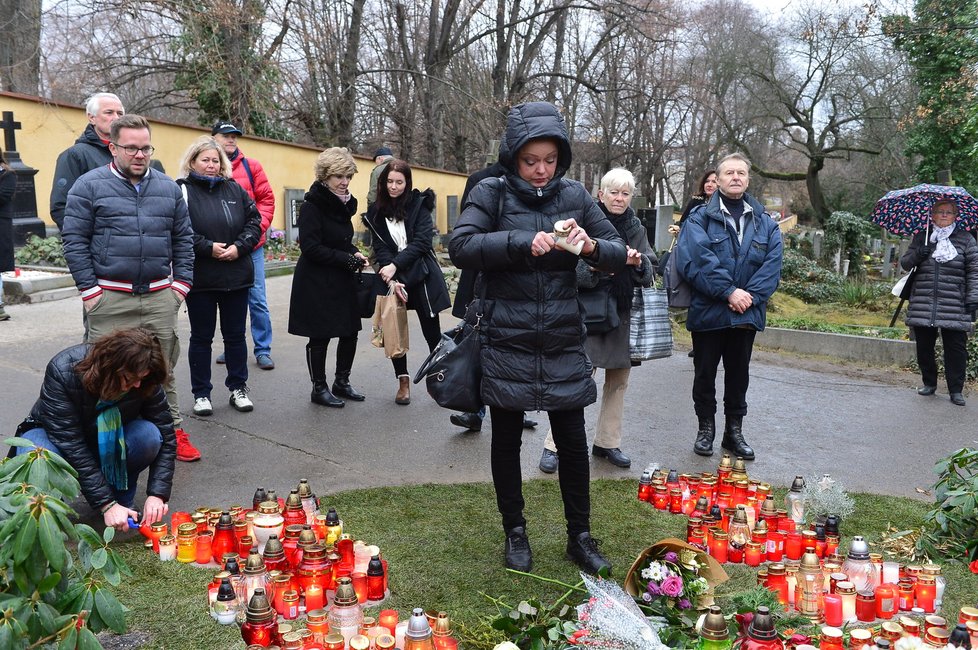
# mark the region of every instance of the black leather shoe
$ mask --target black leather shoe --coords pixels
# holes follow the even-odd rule
[[[524,527],[514,527],[506,532],[505,555],[505,561],[506,567],[514,570],[526,572],[530,571],[532,567],[532,553]]]
[[[740,457],[746,460],[755,460],[755,454],[753,450],[746,442],[742,434],[742,417],[728,415],[723,436],[721,443],[721,447],[729,451],[733,452],[735,456]]]
[[[696,454],[708,457],[713,455],[713,442],[715,438],[715,419],[712,417],[700,417],[698,429],[693,449]]]
[[[586,531],[568,539],[567,552],[568,557],[576,563],[587,573],[607,577],[611,575],[612,566],[609,561],[602,556],[598,549],[598,542]]]
[[[917,391],[918,395],[925,396],[933,396],[936,392],[936,386],[925,386],[920,387]]]
[[[592,455],[595,457],[606,458],[612,464],[621,468],[629,468],[631,465],[631,460],[618,448],[605,448],[596,446],[592,446]]]
[[[523,423],[523,429],[531,429],[536,427],[538,423],[534,420],[532,420],[524,416]]]
[[[965,406],[966,402],[964,398],[962,393],[950,393],[950,401],[954,404],[960,406]]]
[[[365,400],[365,396],[354,389],[349,381],[349,373],[345,377],[341,377],[338,373],[332,386],[332,393],[336,396],[360,402]]]
[[[548,449],[544,448],[539,463],[539,468],[542,472],[550,474],[555,473],[558,468],[558,458],[557,453]]]
[[[311,395],[311,401],[316,404],[334,408],[340,408],[346,405],[344,401],[334,396],[330,391],[326,383],[314,383]]]
[[[480,432],[483,422],[477,413],[463,413],[459,414],[454,414],[450,416],[450,422],[457,426],[462,427],[471,432]]]

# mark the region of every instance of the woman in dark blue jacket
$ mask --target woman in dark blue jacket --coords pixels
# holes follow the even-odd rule
[[[590,531],[589,462],[583,408],[596,400],[597,393],[584,343],[586,334],[577,293],[577,262],[583,258],[602,272],[623,272],[627,257],[624,242],[581,184],[564,178],[572,159],[566,124],[552,103],[533,102],[511,108],[499,158],[506,171],[502,182],[495,178],[483,180],[472,191],[453,232],[449,253],[457,267],[481,272],[471,309],[481,309],[482,399],[490,408],[492,425],[491,470],[506,537],[505,556],[507,567],[527,571],[532,565],[521,486],[520,453],[524,411],[547,410],[560,464],[559,480],[567,525],[567,554],[590,573],[609,572],[612,566],[600,553]],[[568,229],[567,243],[580,246],[579,255],[558,247],[554,231],[558,220]]]
[[[188,149],[181,164],[182,178],[178,181],[185,192],[193,231],[194,263],[194,284],[186,300],[191,327],[188,355],[194,401],[193,413],[205,416],[213,414],[211,399],[211,350],[219,311],[228,374],[225,384],[230,391],[229,402],[234,409],[244,412],[254,410],[247,388],[248,375],[245,330],[249,288],[254,284],[254,270],[250,254],[261,237],[261,216],[247,192],[232,180],[231,165],[221,146],[212,137],[202,136]]]

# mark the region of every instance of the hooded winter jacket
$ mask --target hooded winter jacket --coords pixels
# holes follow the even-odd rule
[[[720,207],[721,192],[717,191],[705,205],[695,207],[682,228],[673,254],[677,256],[677,268],[693,289],[686,326],[689,331],[708,331],[736,327],[749,327],[761,332],[765,328],[767,303],[779,284],[782,262],[782,241],[779,228],[760,203],[748,194],[744,194],[744,200],[751,208],[751,218],[745,222],[742,242],[738,242],[737,233],[726,221]],[[730,309],[727,299],[737,287],[751,293],[752,305],[742,315]]]
[[[253,158],[246,157],[239,148],[230,160],[232,167],[232,177],[247,193],[255,203],[261,216],[261,236],[256,248],[263,246],[266,240],[266,234],[273,220],[275,211],[275,196],[263,167],[259,161]]]
[[[955,228],[948,239],[959,253],[955,258],[943,263],[937,262],[932,255],[924,260],[919,260],[918,249],[924,245],[925,232],[918,233],[914,236],[908,249],[901,258],[901,266],[906,270],[917,267],[906,316],[906,325],[918,327],[937,327],[955,330],[972,331],[973,325],[968,308],[978,307],[978,245],[970,234],[962,228]],[[935,244],[929,244],[933,250]]]
[[[30,414],[57,447],[61,455],[77,472],[82,494],[95,511],[114,500],[114,493],[101,471],[98,451],[97,408],[99,398],[86,391],[75,368],[88,352],[90,346],[81,344],[66,349],[57,354],[47,365],[39,397]],[[159,428],[162,436],[162,445],[156,458],[149,467],[146,491],[147,496],[157,496],[165,502],[169,501],[174,473],[176,442],[173,422],[163,388],[158,386],[150,395],[143,397],[133,392],[128,393],[117,403],[123,424],[138,418],[145,419]]]
[[[537,232],[553,232],[555,221],[573,218],[599,245],[589,262],[601,271],[614,272],[625,270],[625,244],[582,184],[563,178],[571,163],[571,150],[565,123],[553,105],[536,101],[511,108],[499,160],[505,170],[503,187],[496,178],[482,180],[471,192],[453,232],[448,252],[457,267],[482,272],[473,305],[480,304],[479,294],[484,286],[486,306],[481,323],[482,397],[486,404],[511,410],[569,410],[582,408],[596,400],[596,387],[591,377],[592,365],[583,348],[586,334],[577,293],[576,269],[579,257],[558,249],[534,258],[531,244]],[[551,139],[559,146],[556,174],[543,188],[536,188],[518,175],[516,157],[522,146],[535,139]]]

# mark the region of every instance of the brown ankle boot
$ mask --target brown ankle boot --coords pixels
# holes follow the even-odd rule
[[[395,397],[395,403],[399,405],[407,405],[411,403],[410,390],[410,377],[407,375],[402,375],[398,377],[399,387]]]

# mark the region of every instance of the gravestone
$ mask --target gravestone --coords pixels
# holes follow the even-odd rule
[[[824,236],[821,232],[816,232],[813,236],[812,240],[813,246],[813,256],[815,260],[820,260],[822,253],[822,243]]]
[[[4,134],[4,153],[10,168],[16,175],[16,193],[14,197],[13,216],[14,246],[23,246],[29,234],[35,234],[42,238],[46,236],[45,225],[38,217],[34,175],[38,171],[26,165],[22,160],[16,146],[15,131],[21,129],[21,124],[15,121],[13,111],[3,111],[0,127]]]
[[[677,223],[674,218],[674,206],[670,204],[656,206],[656,217],[653,248],[657,251],[668,249],[672,243],[673,237],[668,231],[668,227]]]
[[[458,220],[459,214],[459,196],[453,195],[446,196],[447,210],[447,219],[448,231],[451,232]]]
[[[298,222],[299,212],[305,196],[305,190],[285,188],[286,221],[285,228],[286,240],[289,244],[298,242]]]

